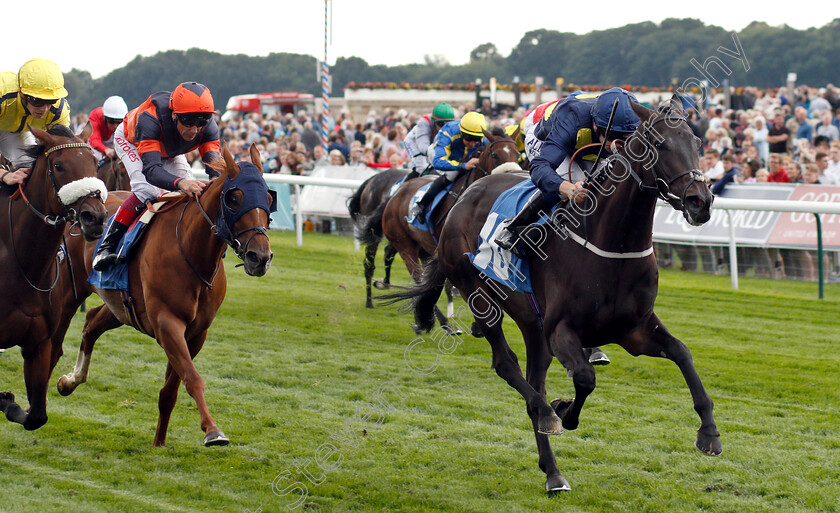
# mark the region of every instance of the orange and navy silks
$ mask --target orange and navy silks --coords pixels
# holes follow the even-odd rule
[[[45,116],[39,119],[29,115],[20,100],[17,74],[13,72],[1,72],[0,77],[0,131],[16,133],[28,131],[27,125],[43,130],[47,130],[59,124],[70,127],[70,109],[65,97],[56,101],[48,110]]]
[[[177,190],[176,181],[180,178],[165,170],[162,164],[163,159],[170,158],[187,153],[197,148],[204,163],[220,158],[221,152],[219,140],[219,129],[215,119],[211,119],[205,127],[199,131],[195,139],[187,142],[181,137],[169,106],[170,92],[158,92],[153,94],[139,106],[128,113],[124,121],[124,131],[126,139],[136,147],[143,164],[143,172],[149,184],[168,190]],[[208,174],[214,175],[208,167]]]
[[[478,152],[478,150],[488,143],[487,139],[483,138],[480,144],[476,145],[473,149],[469,150],[465,146],[461,136],[460,124],[460,120],[453,120],[445,124],[436,135],[432,144],[434,155],[432,164],[435,169],[439,171],[460,171],[464,170],[464,164]]]

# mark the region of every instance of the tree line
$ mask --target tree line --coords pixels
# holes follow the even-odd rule
[[[424,62],[397,66],[370,65],[360,57],[338,58],[331,68],[333,96],[341,96],[348,82],[469,83],[480,77],[486,84],[491,76],[503,83],[510,83],[516,75],[524,84],[541,75],[549,86],[560,76],[568,83],[578,84],[668,87],[675,81],[681,85],[687,77],[702,78],[691,61],[702,64],[715,55],[730,67],[729,83],[736,86],[777,87],[783,85],[788,72],[797,72],[798,82],[814,86],[837,83],[840,66],[840,17],[821,27],[799,30],[786,26],[770,26],[762,22],[754,22],[735,34],[750,68],[721,56],[720,47],[735,51],[733,33],[695,19],[672,19],[660,23],[646,22],[579,35],[543,29],[526,32],[508,56],[502,56],[492,42],[483,43],[471,50],[468,64],[452,66],[439,56],[427,55]],[[320,96],[316,58],[308,55],[275,52],[264,57],[223,54],[194,48],[161,52],[150,57],[137,56],[125,66],[94,80],[88,71],[74,69],[64,74],[73,111],[89,111],[98,106],[110,95],[120,94],[131,108],[145,100],[152,92],[171,89],[182,81],[195,80],[206,84],[213,92],[220,112],[231,95],[272,91],[300,91]],[[719,67],[711,66],[721,80]]]

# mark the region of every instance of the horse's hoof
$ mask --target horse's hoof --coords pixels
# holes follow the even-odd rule
[[[541,416],[538,422],[538,433],[546,435],[559,435],[563,433],[563,429],[561,419],[552,412],[552,415],[545,417]]]
[[[722,446],[719,435],[710,436],[702,434],[698,431],[697,439],[694,446],[701,452],[710,456],[719,456],[722,452]]]
[[[609,357],[599,348],[593,348],[593,349],[589,357],[589,363],[593,365],[609,365],[610,361]]]
[[[67,396],[71,394],[75,389],[75,387],[71,387],[69,383],[70,383],[70,379],[69,375],[63,375],[58,381],[57,386],[58,392],[63,396]]]
[[[11,392],[0,392],[0,412],[5,412],[8,406],[15,403],[15,395]]]
[[[207,434],[204,438],[204,443],[205,447],[216,446],[221,446],[228,445],[230,442],[229,438],[220,430],[214,430]]]
[[[571,489],[570,485],[562,475],[558,474],[557,475],[548,477],[545,484],[545,489],[547,493],[555,493],[559,492],[570,491]]]
[[[451,326],[447,325],[442,325],[441,328],[445,330],[448,335],[462,335],[463,331],[457,328],[453,329]]]
[[[371,309],[375,308],[374,307],[371,301],[366,303],[366,308]]]
[[[390,283],[387,283],[381,280],[375,280],[373,283],[374,287],[379,290],[385,290],[390,288]]]
[[[562,424],[565,429],[571,431],[576,429],[579,423],[579,419],[572,419],[568,418],[568,414],[574,403],[574,398],[570,400],[558,399],[551,400],[550,405],[555,412],[562,420]]]
[[[474,321],[471,327],[471,335],[476,338],[484,338],[484,335],[479,325],[475,322]]]

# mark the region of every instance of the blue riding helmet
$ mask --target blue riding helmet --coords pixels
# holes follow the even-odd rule
[[[613,87],[598,96],[592,108],[591,112],[596,126],[602,130],[606,130],[614,102],[618,97],[619,103],[609,131],[628,135],[635,131],[640,122],[640,120],[631,107],[630,101],[639,103],[635,96],[623,89],[617,87]]]

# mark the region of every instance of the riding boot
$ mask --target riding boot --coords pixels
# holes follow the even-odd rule
[[[105,235],[103,235],[102,241],[93,260],[93,269],[99,271],[103,271],[115,263],[118,258],[117,251],[118,245],[128,228],[128,225],[118,222],[115,217],[112,221]]]
[[[412,209],[414,216],[419,222],[425,224],[426,222],[426,216],[429,206],[440,191],[444,189],[449,183],[445,176],[440,176],[431,183],[425,194]]]
[[[498,237],[493,241],[500,247],[507,250],[521,258],[525,257],[526,253],[522,245],[517,245],[520,240],[519,234],[526,228],[539,219],[540,212],[549,211],[554,205],[547,201],[541,191],[537,191],[528,201],[521,211],[509,221],[509,223],[500,231]]]

